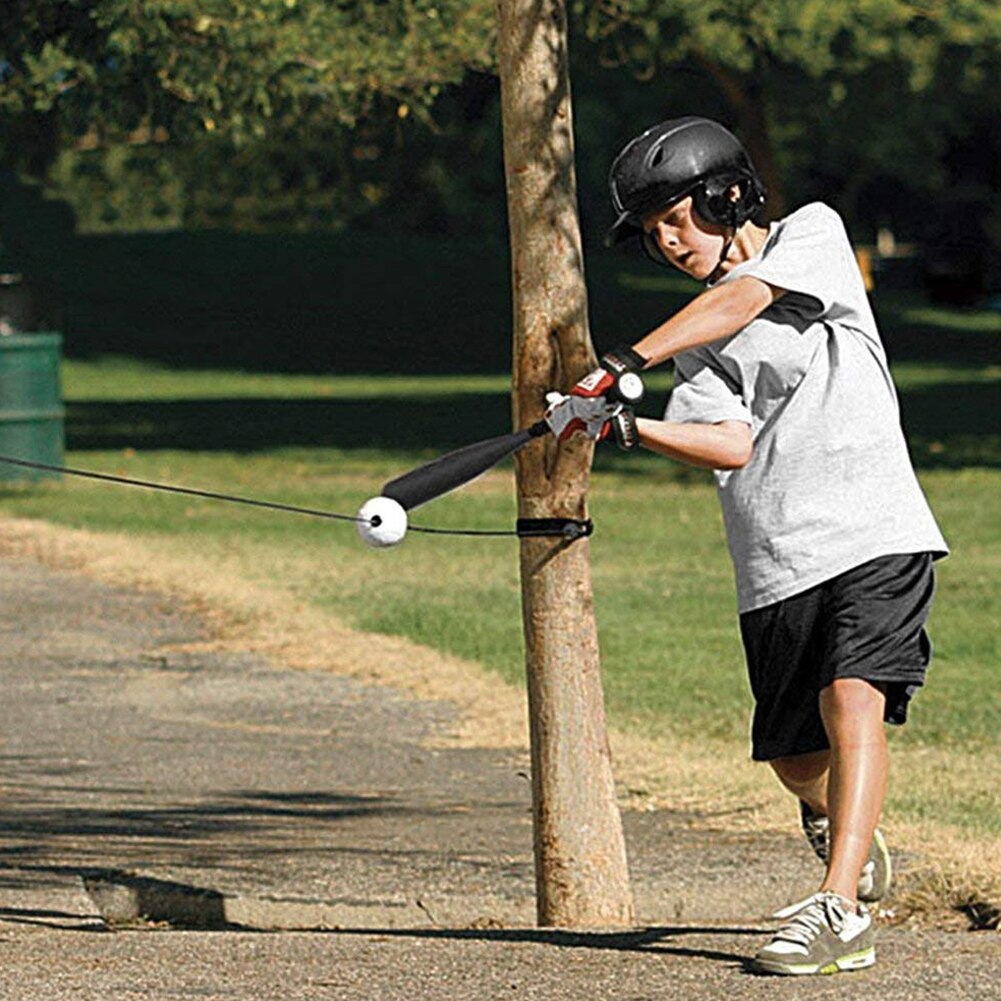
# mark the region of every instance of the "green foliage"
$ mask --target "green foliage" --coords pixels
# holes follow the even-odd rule
[[[150,0],[7,0],[0,13],[0,159],[47,180],[50,193],[71,205],[81,231],[217,228],[258,231],[364,228],[505,240],[506,228],[497,81],[492,73],[493,7],[490,0],[361,0],[248,3]],[[576,0],[571,42],[579,190],[585,241],[596,246],[608,221],[607,168],[618,147],[641,125],[683,113],[710,114],[739,129],[767,182],[772,213],[820,197],[842,211],[856,240],[872,243],[877,227],[889,226],[902,241],[960,245],[947,267],[984,272],[996,287],[999,268],[986,248],[1001,247],[1001,202],[997,198],[1001,141],[993,96],[1001,87],[999,5],[971,0],[810,0],[750,3],[745,0]]]
[[[0,113],[57,113],[70,132],[92,129],[113,134],[147,124],[166,126],[172,134],[223,130],[239,141],[263,137],[273,125],[317,118],[352,127],[382,102],[391,101],[401,116],[424,113],[443,86],[461,79],[467,69],[492,66],[493,7],[481,0],[143,0],[7,0],[1,19],[4,86],[0,92]]]
[[[430,109],[442,93],[472,70],[492,69],[495,12],[487,0],[155,0],[9,0],[0,15],[0,161],[47,179],[51,191],[71,203],[83,232],[217,225],[248,229],[341,226],[383,203],[398,181],[391,163],[376,151],[400,148],[404,136],[420,136],[430,123]]]
[[[72,192],[77,231],[85,233],[118,232],[129,230],[151,232],[178,228],[183,222],[185,199],[184,186],[170,160],[149,147],[121,144],[102,149],[83,151],[62,149],[51,166],[47,178],[50,187],[61,192]]]
[[[931,81],[943,46],[962,46],[980,52],[1001,42],[1001,12],[996,4],[975,0],[752,0],[603,0],[597,3],[578,1],[577,6],[592,37],[602,42],[605,58],[618,63],[630,62],[646,73],[691,58],[713,62],[742,73],[762,72],[770,65],[793,65],[812,78],[830,77],[834,100],[838,92],[834,80],[855,75],[875,61],[891,58],[908,68],[911,85],[919,90]],[[976,80],[975,63],[966,75],[968,83]]]

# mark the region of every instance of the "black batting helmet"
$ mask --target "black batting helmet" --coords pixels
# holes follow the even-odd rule
[[[695,211],[706,221],[737,228],[758,210],[765,200],[764,187],[744,147],[732,133],[717,122],[702,117],[688,116],[656,124],[628,143],[612,163],[609,180],[612,200],[618,218],[608,233],[608,244],[616,244],[642,234],[643,218],[689,195],[693,196]],[[732,201],[729,192],[734,183],[740,187],[740,197]]]

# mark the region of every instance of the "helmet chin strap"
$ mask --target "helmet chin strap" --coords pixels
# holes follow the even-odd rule
[[[724,243],[718,260],[713,270],[706,279],[706,285],[712,285],[722,277],[723,272],[723,268],[733,244],[737,230],[732,225],[729,229],[729,234]]]
[[[738,212],[736,203],[731,205],[728,232],[715,267],[706,280],[706,285],[711,285],[720,279],[723,273],[723,268],[738,232],[737,217]]]

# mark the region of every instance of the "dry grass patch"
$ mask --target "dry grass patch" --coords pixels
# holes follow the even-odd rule
[[[909,843],[935,846],[899,875],[892,906],[887,916],[892,923],[929,925],[956,930],[1001,930],[1001,874],[996,863],[1001,849],[1001,839],[978,839],[973,844],[959,832],[943,832],[939,826],[931,829],[914,826],[899,831]]]

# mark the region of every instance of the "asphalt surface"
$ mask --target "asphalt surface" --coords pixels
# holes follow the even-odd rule
[[[577,933],[535,928],[529,791],[524,754],[484,749],[441,749],[428,740],[455,715],[449,703],[418,701],[325,672],[287,670],[254,654],[213,651],[205,625],[148,594],[120,590],[28,562],[0,561],[0,966],[0,999],[175,998],[493,999],[498,998],[686,999],[831,997],[870,991],[884,1000],[1001,997],[1001,934],[882,929],[877,967],[868,972],[804,981],[753,976],[746,961],[768,934],[767,913],[813,890],[818,864],[798,838],[742,833],[706,835],[694,817],[665,811],[624,815],[639,927],[624,933]]]

